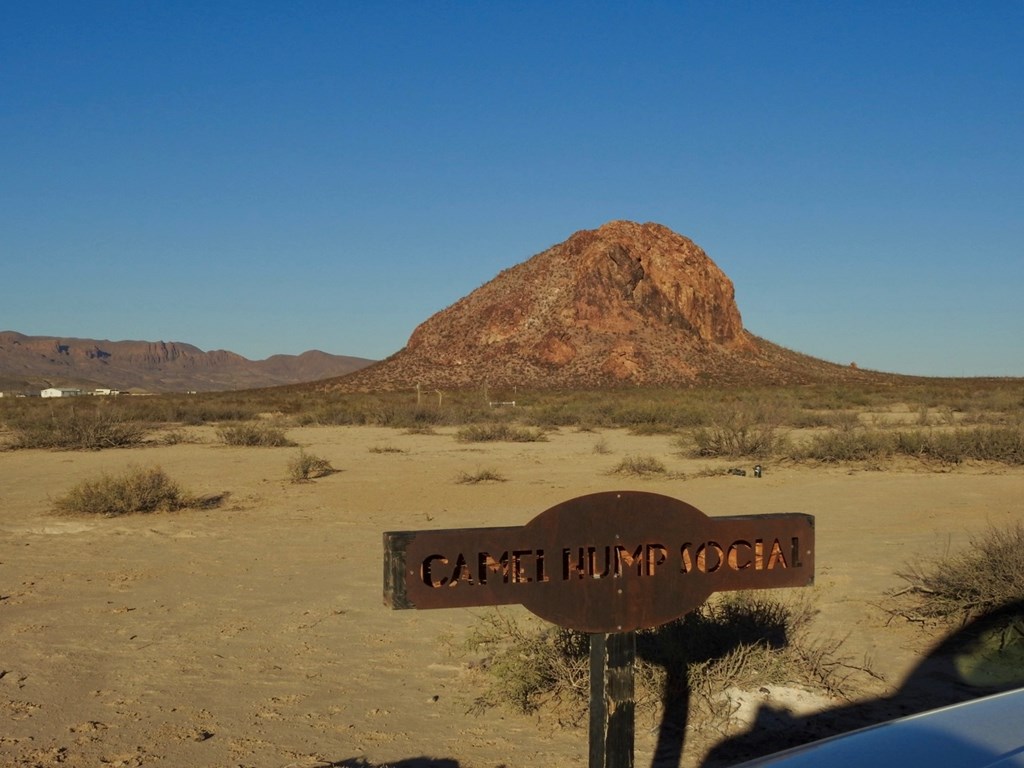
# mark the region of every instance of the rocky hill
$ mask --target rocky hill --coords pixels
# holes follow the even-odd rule
[[[734,384],[796,383],[875,378],[880,375],[803,356],[759,338],[744,329],[731,281],[695,243],[659,224],[613,221],[595,230],[582,231],[510,269],[419,325],[399,353],[342,379],[322,383],[326,388],[353,391],[389,390],[421,387],[434,388],[498,387],[587,388],[628,385],[687,386],[705,383]]]
[[[0,392],[34,392],[49,387],[105,388],[126,391],[165,392],[234,390],[301,383],[345,375],[372,363],[362,358],[333,355],[318,351],[308,351],[300,355],[277,355],[257,362],[225,350],[204,351],[192,345],[179,342],[119,341],[31,336],[4,330],[0,335]]]

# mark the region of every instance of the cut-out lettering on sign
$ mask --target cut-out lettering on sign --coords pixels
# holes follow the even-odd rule
[[[384,603],[394,608],[448,608],[518,603],[554,624],[591,633],[623,632],[659,626],[694,610],[715,591],[806,586],[814,581],[814,523],[812,515],[792,513],[711,518],[689,504],[661,494],[623,490],[586,495],[555,505],[521,527],[508,527],[390,532],[384,534]]]

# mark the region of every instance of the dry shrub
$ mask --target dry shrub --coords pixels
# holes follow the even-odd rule
[[[417,426],[412,426],[405,429],[404,434],[409,435],[434,435],[438,434],[434,427],[431,425],[415,425]]]
[[[832,696],[849,697],[857,687],[857,678],[871,676],[863,666],[851,665],[841,654],[842,640],[814,638],[809,629],[815,611],[807,599],[783,602],[768,593],[739,593],[720,595],[678,620],[637,633],[636,699],[638,715],[650,718],[674,702],[689,700],[688,729],[720,732],[727,727],[732,712],[720,695],[729,686],[753,690],[765,685],[778,684],[802,686]],[[575,725],[585,717],[589,692],[589,635],[529,618],[520,622],[512,615],[498,610],[482,614],[468,637],[466,647],[480,658],[475,667],[484,673],[487,684],[475,704],[478,709],[504,705],[523,714],[545,709],[552,715]]]
[[[454,482],[461,484],[475,484],[491,482],[504,482],[508,479],[495,470],[486,468],[479,469],[474,473],[460,472]]]
[[[146,513],[158,511],[173,511],[188,507],[206,505],[204,501],[187,494],[158,467],[142,468],[133,466],[120,476],[104,474],[99,479],[83,481],[53,503],[55,510],[62,513],[75,514],[94,514],[106,516],[117,516],[134,513]]]
[[[663,462],[655,457],[647,455],[648,456],[627,456],[620,461],[610,472],[612,474],[620,474],[644,477],[658,475],[666,475],[667,469]]]
[[[851,424],[814,436],[808,445],[795,451],[792,457],[800,459],[813,459],[824,462],[865,461],[891,457],[895,451],[893,435],[877,430],[862,429]]]
[[[158,437],[158,442],[163,445],[177,445],[196,441],[194,437],[188,433],[180,429],[169,429],[161,432]]]
[[[337,471],[331,465],[329,461],[313,454],[309,454],[300,448],[299,455],[289,463],[288,469],[289,477],[293,483],[304,482],[331,474]]]
[[[1009,604],[1024,600],[1024,525],[1019,522],[1007,527],[990,527],[983,533],[970,539],[970,545],[961,552],[923,559],[909,563],[897,574],[910,585],[893,593],[896,603],[892,613],[914,621],[941,626],[957,626]]]
[[[521,427],[502,423],[494,424],[473,424],[459,429],[456,433],[456,439],[461,442],[491,442],[495,441],[512,442],[538,442],[548,440],[542,429]]]
[[[692,436],[697,456],[706,457],[740,458],[745,457],[768,458],[785,448],[786,439],[777,432],[780,418],[776,404],[755,401],[724,404],[715,410],[711,425],[695,429]]]
[[[825,462],[878,460],[900,455],[947,464],[957,464],[967,461],[990,461],[1013,465],[1024,465],[1024,426],[980,426],[969,429],[940,430],[930,429],[900,430],[891,431],[855,428],[840,429],[817,435],[804,447],[791,452],[791,458],[812,459]]]
[[[27,410],[18,417],[8,420],[8,425],[14,435],[10,447],[18,449],[43,448],[69,450],[95,450],[108,448],[131,447],[141,444],[146,433],[146,425],[127,419],[119,412],[100,410],[53,409],[45,412]]]
[[[499,705],[524,713],[534,712],[547,703],[562,704],[569,711],[574,705],[586,705],[589,683],[589,641],[587,635],[531,619],[521,622],[508,613],[496,610],[481,614],[466,641],[467,649],[482,657],[477,667],[486,673],[487,684],[484,692],[475,702],[476,711]]]
[[[235,446],[274,447],[295,446],[294,442],[288,439],[282,429],[276,427],[254,423],[248,423],[222,427],[216,433],[225,444]]]
[[[377,445],[373,446],[368,449],[370,453],[379,454],[400,454],[407,453],[407,450],[390,444],[383,445]]]
[[[1024,465],[1024,425],[1019,424],[1014,426],[985,426],[969,429],[935,433],[930,449],[936,458],[957,463],[964,460],[994,461],[1011,465]]]
[[[688,725],[698,737],[717,737],[729,730],[733,715],[732,702],[722,694],[730,687],[749,692],[771,685],[798,687],[830,698],[849,699],[869,680],[876,677],[864,663],[854,663],[844,654],[842,638],[817,636],[811,631],[815,610],[809,596],[778,598],[767,592],[741,592],[718,595],[682,619],[640,634],[637,649],[648,698],[665,706],[689,692]]]

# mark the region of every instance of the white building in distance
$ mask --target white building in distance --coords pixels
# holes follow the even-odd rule
[[[82,389],[72,388],[49,388],[41,390],[40,395],[45,398],[52,397],[68,397],[79,396],[83,394]]]

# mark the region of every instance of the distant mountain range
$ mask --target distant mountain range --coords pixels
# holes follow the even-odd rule
[[[116,341],[60,337],[29,336],[11,331],[1,331],[0,336],[0,391],[8,394],[35,393],[50,387],[72,387],[90,390],[101,388],[123,391],[155,393],[249,389],[309,382],[346,375],[374,362],[356,357],[334,355],[315,350],[296,355],[277,354],[264,360],[253,361],[226,350],[204,351],[190,344],[180,342]]]
[[[110,341],[30,336],[0,331],[0,391],[25,391],[64,386],[156,392],[232,390],[288,385],[342,392],[483,388],[563,388],[586,389],[629,387],[752,386],[858,382],[893,383],[914,378],[833,363],[787,350],[744,329],[732,282],[695,242],[659,224],[614,220],[594,230],[583,230],[508,270],[417,326],[403,349],[379,362],[312,351],[296,356],[278,355],[256,362],[223,350],[207,352],[180,342]]]

